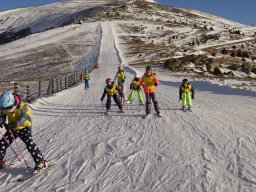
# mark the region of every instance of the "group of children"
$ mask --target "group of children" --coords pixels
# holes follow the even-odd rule
[[[141,87],[143,87],[146,99],[146,116],[150,115],[152,102],[153,102],[154,108],[158,116],[161,116],[158,102],[156,98],[156,88],[159,84],[159,80],[153,72],[152,66],[147,66],[144,74],[141,78],[136,74],[130,85],[130,93],[128,97],[127,103],[131,103],[133,101],[135,93],[137,93],[139,101],[139,104],[144,105],[144,100],[142,95],[142,91]],[[106,113],[107,115],[110,111],[111,103],[111,97],[112,97],[122,113],[124,112],[122,105],[125,99],[124,87],[124,83],[126,78],[125,73],[122,66],[118,66],[118,71],[114,79],[108,78],[106,80],[106,85],[104,89],[104,92],[101,99],[102,102],[107,94]],[[188,105],[188,110],[191,110],[192,104],[192,99],[194,99],[194,90],[192,86],[187,79],[183,79],[183,80],[180,86],[179,95],[180,100],[182,100],[182,108],[185,112]],[[115,80],[117,77],[117,85],[115,85]]]
[[[32,127],[31,112],[26,102],[23,102],[21,98],[16,94],[9,91],[5,91],[0,96],[0,127],[4,126],[6,130],[5,135],[1,132],[2,137],[0,141],[0,170],[4,167],[5,163],[4,158],[7,149],[18,136],[25,144],[35,163],[34,172],[37,173],[46,168],[46,161],[41,152],[32,139]],[[140,105],[144,105],[144,100],[142,94],[142,87],[143,87],[146,99],[146,116],[150,115],[152,102],[153,102],[154,108],[158,116],[161,116],[158,102],[156,98],[156,88],[159,84],[159,80],[153,72],[152,66],[147,66],[144,74],[141,78],[136,74],[130,85],[130,89],[131,91],[127,102],[130,103],[133,101],[135,93],[137,93]],[[126,76],[122,66],[118,66],[118,71],[114,79],[108,78],[106,80],[106,84],[101,100],[102,102],[107,95],[106,110],[106,114],[109,113],[111,106],[111,99],[112,97],[122,113],[124,113],[122,103],[125,97],[124,90],[124,84]],[[192,106],[192,99],[194,99],[194,89],[187,79],[184,79],[180,86],[179,93],[179,97],[182,102],[182,109],[184,110],[187,105],[189,111]],[[90,77],[87,69],[84,74],[85,85],[85,89],[89,89],[89,81]],[[117,77],[117,85],[114,83]]]

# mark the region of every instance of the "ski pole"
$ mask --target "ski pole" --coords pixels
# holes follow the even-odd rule
[[[18,155],[14,149],[10,144],[9,142],[1,131],[0,132],[0,133],[2,137],[8,145],[10,148],[11,146],[11,148],[16,156],[17,156],[18,160],[21,161],[20,157]]]
[[[17,147],[21,157],[24,161],[27,167],[28,169],[29,167],[29,166],[26,160],[25,159],[24,155],[21,150],[17,143],[13,133],[10,129],[9,132],[11,133],[11,137],[12,136]]]

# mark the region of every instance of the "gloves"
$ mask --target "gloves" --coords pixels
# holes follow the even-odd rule
[[[155,86],[158,86],[158,83],[154,83]]]
[[[192,99],[194,99],[194,96],[192,96]]]
[[[17,122],[11,122],[13,123],[5,124],[4,125],[6,129],[13,129],[17,128],[18,124]]]
[[[122,80],[122,83],[126,82],[124,81],[126,80]]]
[[[103,102],[103,99],[99,100],[102,102]]]

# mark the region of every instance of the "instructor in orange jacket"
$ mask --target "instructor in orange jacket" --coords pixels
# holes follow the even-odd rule
[[[153,74],[153,71],[151,66],[147,66],[146,68],[146,72],[145,73],[142,77],[139,83],[140,87],[141,85],[144,87],[144,91],[146,98],[146,116],[148,116],[150,114],[151,110],[151,99],[153,102],[155,111],[156,111],[158,116],[161,116],[160,113],[158,102],[156,99],[156,86],[158,86],[159,81],[157,77]]]

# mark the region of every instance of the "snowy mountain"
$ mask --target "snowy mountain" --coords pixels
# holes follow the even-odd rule
[[[89,30],[93,35],[95,29],[89,28],[87,32],[83,32],[82,36],[86,33],[87,38],[82,39],[79,31],[74,32],[74,29],[78,29],[86,25],[93,25],[97,22],[108,20],[114,21],[117,29],[116,32],[120,40],[120,45],[128,64],[143,65],[150,63],[156,65],[161,64],[176,74],[184,73],[192,78],[208,78],[214,75],[222,81],[225,79],[239,79],[241,82],[236,85],[237,81],[234,81],[234,86],[248,85],[248,88],[254,89],[256,84],[248,84],[248,80],[255,79],[256,68],[255,67],[255,43],[256,27],[244,25],[215,16],[197,11],[193,10],[163,6],[157,3],[142,0],[120,1],[92,1],[88,0],[84,1],[72,0],[37,7],[33,7],[0,12],[0,41],[3,45],[0,48],[1,53],[0,58],[1,64],[5,70],[1,79],[8,79],[8,76],[12,74],[9,69],[19,62],[20,67],[15,67],[21,75],[22,79],[26,79],[23,66],[26,66],[26,73],[32,73],[27,71],[34,71],[33,66],[39,67],[40,71],[36,74],[45,79],[48,72],[45,75],[45,67],[49,68],[49,63],[54,63],[62,68],[62,72],[70,71],[75,64],[71,64],[80,57],[82,52],[88,52],[91,42],[87,43],[88,39],[93,42],[93,37],[88,34]],[[39,52],[44,55],[44,62],[40,61]],[[50,42],[47,38],[52,35],[54,38],[54,42]],[[54,75],[58,72],[59,67],[53,67]],[[70,34],[63,39],[62,34]],[[58,54],[50,56],[49,52]],[[39,39],[42,44],[35,42]],[[27,52],[21,53],[23,49]],[[11,79],[16,78],[14,74]],[[80,38],[75,38],[77,34]],[[43,42],[46,38],[48,42]],[[61,66],[59,57],[63,65]],[[57,39],[53,36],[58,35]]]
[[[245,69],[232,70],[245,78],[242,83],[237,76],[229,79],[223,75],[220,83],[205,63],[212,59],[216,65],[221,62],[217,67],[227,70],[229,62],[233,64],[239,64],[238,48],[248,64],[255,62],[252,57],[255,52],[254,37],[255,27],[243,25],[214,16],[196,11],[163,6],[159,4],[141,0],[129,1],[82,1],[74,0],[37,7],[0,12],[1,30],[1,37],[11,42],[0,44],[1,81],[23,80],[25,87],[32,79],[47,79],[71,72],[83,70],[86,65],[98,61],[100,67],[91,73],[90,90],[84,90],[84,83],[79,84],[61,92],[38,98],[29,105],[33,112],[33,138],[49,164],[55,163],[57,167],[21,184],[16,180],[30,175],[31,170],[27,171],[24,163],[0,171],[0,188],[2,192],[31,191],[43,192],[47,191],[124,192],[203,191],[225,192],[227,191],[256,191],[255,145],[256,105],[256,92],[249,90],[226,86],[235,83],[239,86],[249,84],[252,90],[255,83],[253,77],[248,81]],[[162,118],[157,118],[152,108],[152,116],[146,119],[142,118],[145,113],[145,106],[140,106],[136,97],[132,104],[124,104],[124,115],[113,103],[109,117],[104,115],[105,103],[100,102],[107,77],[114,77],[119,64],[125,65],[126,78],[125,85],[126,98],[129,93],[129,85],[135,74],[144,74],[146,64],[154,64],[154,69],[160,81],[156,94],[161,110]],[[189,78],[195,90],[192,112],[182,112],[178,96],[180,83],[183,78]],[[20,139],[16,141],[25,155],[30,166],[34,167],[34,162]],[[7,163],[15,160],[16,156],[8,149],[5,158]],[[229,56],[229,52],[237,50],[235,57]],[[17,33],[29,27],[28,33]],[[13,143],[13,148],[17,151],[17,145]],[[19,23],[23,17],[23,25]],[[246,51],[249,57],[245,53],[240,51]]]

